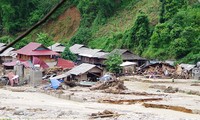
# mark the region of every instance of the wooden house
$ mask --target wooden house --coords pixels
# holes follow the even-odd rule
[[[0,58],[1,62],[0,60],[1,63],[7,62],[9,62],[13,61],[13,60],[16,56],[16,54],[14,50],[16,49],[12,47],[9,47],[9,48],[4,51],[4,52],[0,54]]]
[[[104,56],[109,53],[107,53],[100,49],[92,49],[88,48],[83,45],[79,44],[76,44],[72,46],[71,45],[70,50],[71,52],[77,55],[78,59],[78,64],[85,63],[93,64],[101,66],[103,64],[104,58],[101,57]]]
[[[60,54],[54,51],[53,51],[39,43],[32,42],[28,44],[22,48],[16,51],[17,55],[17,59],[20,60],[24,61],[28,60],[32,60],[34,56],[35,57],[36,57],[46,62],[53,62],[57,60],[55,60],[56,56],[60,56]]]
[[[136,67],[137,63],[135,62],[124,62],[121,64],[120,65],[122,68],[122,74],[127,75],[134,75],[136,71]]]
[[[146,64],[147,59],[146,59],[134,54],[130,51],[126,49],[114,49],[114,50],[110,52],[111,53],[104,56],[102,56],[102,59],[106,59],[110,56],[108,55],[116,53],[119,54],[122,58],[123,62],[129,61],[130,62],[136,62],[138,66],[140,66],[144,64],[145,62]]]
[[[97,77],[98,79],[101,75],[102,77],[103,71],[103,70],[97,66],[92,64],[84,63],[81,64],[73,68],[67,72],[63,74],[57,76],[51,79],[65,79],[69,80],[84,81],[82,80],[87,81],[97,81]]]

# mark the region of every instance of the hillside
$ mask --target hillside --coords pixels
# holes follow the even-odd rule
[[[49,21],[45,24],[43,25],[39,31],[42,32],[47,33],[52,36],[55,41],[59,41],[60,43],[60,40],[67,39],[69,40],[75,33],[77,31],[80,24],[80,17],[81,17],[80,13],[76,7],[72,7],[68,9],[57,18],[57,20],[53,20]]]
[[[69,44],[70,45],[77,43],[88,45],[89,47],[96,48],[100,48],[106,51],[110,51],[115,48],[122,48],[129,49],[135,53],[144,57],[152,59],[158,59],[162,60],[169,59],[175,59],[181,62],[194,63],[200,60],[199,47],[200,49],[200,21],[199,23],[200,15],[200,3],[196,0],[117,0],[89,0],[85,1],[73,0],[68,0],[48,21],[25,38],[15,47],[19,48],[31,41],[39,41],[42,39],[47,39]],[[22,10],[17,7],[26,4],[22,2],[15,5],[11,0],[10,1],[2,0],[0,3],[1,4],[0,27],[0,42],[11,41],[19,34],[42,18],[59,0],[53,0],[50,2],[47,0],[41,2],[37,0],[26,1],[27,11]],[[22,18],[20,11],[25,12]],[[16,16],[11,16],[14,12]],[[3,12],[8,10],[11,12]],[[11,20],[15,18],[15,22]]]

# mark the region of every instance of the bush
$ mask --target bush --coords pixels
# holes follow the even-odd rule
[[[111,54],[105,62],[106,68],[109,72],[116,73],[120,73],[121,69],[120,64],[123,62],[121,56],[119,54],[115,53],[113,54]]]

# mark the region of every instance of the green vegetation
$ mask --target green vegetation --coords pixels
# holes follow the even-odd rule
[[[106,68],[109,72],[116,73],[120,73],[121,69],[120,64],[123,62],[121,56],[119,54],[115,53],[113,54],[111,54],[105,62]]]
[[[43,44],[45,47],[48,47],[54,44],[53,38],[47,34],[45,33],[40,33],[36,35],[38,36],[37,37],[35,41],[35,42]]]
[[[199,34],[200,30],[199,24],[200,26],[199,18],[200,20],[200,13],[197,11],[200,11],[200,7],[193,7],[191,6],[186,9],[182,9],[178,12],[177,12],[172,19],[160,24],[156,25],[156,26],[150,39],[150,43],[147,50],[144,53],[145,56],[151,58],[155,58],[164,59],[171,58],[175,59],[180,60],[180,62],[187,62],[195,63],[200,60],[198,56],[199,56],[199,50],[200,44],[199,40],[200,36]]]
[[[60,27],[61,29],[53,27],[49,27],[49,31],[52,29],[58,29],[57,32],[48,32],[53,34],[47,34],[40,28],[31,34],[41,33],[46,34],[46,38],[43,36],[44,39],[54,38],[58,31],[66,34],[73,35],[73,37],[62,38],[61,42],[65,42],[70,38],[70,42],[67,42],[69,46],[76,43],[87,45],[92,48],[99,48],[109,52],[115,48],[122,48],[129,49],[135,53],[144,57],[152,59],[158,59],[162,60],[169,59],[177,59],[179,62],[194,63],[200,60],[200,34],[200,3],[196,0],[118,0],[68,0],[51,18],[49,21],[55,19],[66,10],[72,6],[76,6],[80,12],[81,16],[81,22],[78,29],[75,34],[71,34],[71,28],[73,28],[73,23],[66,28],[64,27]],[[0,35],[1,33],[0,41],[5,42],[12,41],[12,39],[16,37],[16,34],[31,26],[43,17],[59,0],[54,0],[50,1],[46,0],[41,1],[37,0],[17,0],[17,2],[13,0],[0,0]],[[38,36],[30,35],[22,40],[16,47],[19,48],[31,41],[37,41]],[[60,26],[64,26],[71,23],[70,18],[66,18],[68,19],[60,23]],[[47,30],[49,26],[45,26]],[[45,41],[41,42],[46,44]],[[67,49],[65,52],[68,54]]]
[[[69,49],[69,46],[67,45],[63,53],[61,54],[62,58],[73,61],[76,61],[77,59],[76,55],[72,53]]]

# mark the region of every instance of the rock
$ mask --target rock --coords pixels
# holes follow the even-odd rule
[[[167,88],[165,85],[152,85],[148,87],[151,88],[164,90]]]
[[[66,90],[70,88],[70,86],[63,84],[61,85],[64,90]]]
[[[7,108],[5,107],[0,107],[0,110],[5,110]]]
[[[159,90],[155,91],[158,92],[162,92]]]
[[[66,114],[64,113],[66,112],[62,111],[57,115],[57,118],[62,116]]]
[[[15,115],[24,115],[24,111],[22,110],[17,110],[12,114]]]
[[[173,93],[178,92],[178,88],[173,88],[170,86],[163,91],[166,93]]]
[[[65,93],[61,90],[57,90],[56,93],[58,94],[62,94]]]

